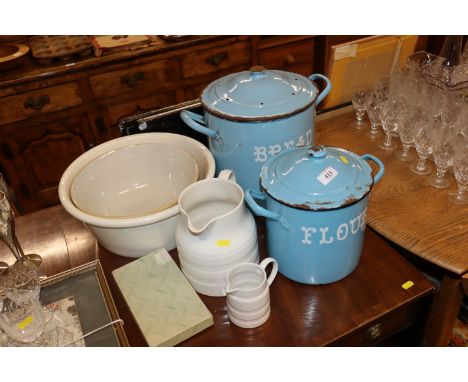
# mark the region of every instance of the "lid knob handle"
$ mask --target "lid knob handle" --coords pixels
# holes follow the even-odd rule
[[[266,76],[265,69],[266,68],[260,65],[255,65],[250,68],[251,76],[251,78],[255,78],[254,79],[258,78],[262,78]]]
[[[322,158],[326,156],[326,154],[325,147],[321,145],[316,145],[309,147],[307,150],[307,155],[314,158]]]

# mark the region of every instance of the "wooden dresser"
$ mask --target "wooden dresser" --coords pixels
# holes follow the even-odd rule
[[[269,69],[281,69],[296,72],[307,76],[322,69],[315,66],[315,56],[323,56],[325,52],[317,52],[317,47],[322,47],[320,36],[191,36],[186,40],[170,42],[158,38],[153,45],[97,57],[91,56],[71,61],[40,65],[31,55],[18,67],[0,73],[0,169],[15,193],[18,210],[23,214],[58,204],[57,187],[62,173],[72,161],[89,148],[120,135],[117,126],[120,118],[198,98],[203,88],[212,81],[222,76],[247,69],[253,65],[260,64]]]
[[[81,57],[73,61],[61,61],[41,66],[30,53],[18,67],[0,72],[0,169],[15,192],[17,208],[21,214],[58,204],[57,186],[63,172],[72,161],[85,151],[103,142],[121,136],[117,124],[122,118],[198,98],[202,90],[212,81],[228,74],[248,69],[254,65],[262,65],[268,69],[280,69],[308,76],[314,73],[325,74],[331,46],[365,37],[348,35],[286,36],[234,36],[223,35],[219,36],[186,36],[181,40],[165,40],[156,35],[152,44],[97,57],[91,56]],[[424,50],[427,38],[421,37],[418,50]]]

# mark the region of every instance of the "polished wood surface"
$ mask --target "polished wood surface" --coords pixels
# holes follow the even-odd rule
[[[46,275],[51,276],[77,266],[93,261],[97,259],[97,241],[84,224],[71,216],[60,205],[41,210],[31,214],[16,217],[16,234],[25,254],[34,253],[40,254],[43,260],[41,269]],[[6,245],[0,242],[0,261],[5,261],[10,265],[15,262],[15,258]]]
[[[452,184],[448,189],[437,189],[425,183],[426,176],[419,176],[411,172],[408,167],[410,163],[397,160],[394,156],[395,152],[381,150],[376,144],[383,139],[382,135],[374,143],[365,134],[369,128],[368,124],[363,130],[356,130],[353,110],[319,121],[316,133],[316,143],[344,148],[360,155],[367,153],[373,154],[385,163],[385,173],[381,180],[372,191],[368,209],[367,224],[384,236],[421,259],[437,272],[442,272],[441,287],[434,309],[434,318],[431,323],[427,343],[431,345],[446,346],[463,297],[461,282],[462,277],[466,277],[468,270],[468,205],[455,205],[448,200],[447,194],[456,190],[456,184],[452,174],[446,173]],[[399,142],[398,138],[393,138],[394,142]],[[432,162],[428,160],[429,165],[434,166]]]
[[[360,346],[373,344],[388,337],[405,327],[416,322],[422,323],[428,300],[420,300],[431,293],[433,286],[423,275],[410,265],[376,233],[368,229],[366,233],[363,252],[359,265],[351,275],[334,283],[323,285],[311,285],[299,284],[279,274],[270,287],[271,315],[266,324],[254,329],[241,329],[229,322],[225,298],[200,296],[214,316],[215,326],[185,341],[183,346],[306,346],[343,345]],[[263,223],[259,222],[258,226],[260,250],[262,257],[266,255],[266,245]],[[375,340],[368,338],[367,333],[370,327],[378,324],[382,324],[382,334]],[[401,285],[410,280],[414,282],[413,288],[406,290]],[[391,315],[399,310],[403,312],[403,320]]]
[[[159,39],[149,46],[119,51],[113,54],[97,57],[91,56],[74,60],[72,65],[58,61],[48,65],[41,65],[31,56],[19,67],[7,72],[2,73],[1,78],[1,82],[9,86],[13,85],[17,86],[28,81],[60,75],[82,70],[95,68],[129,59],[133,59],[147,55],[160,54],[182,49],[189,49],[195,45],[219,41],[220,40],[227,40],[229,36],[191,36],[191,38],[183,41],[172,41],[170,42]],[[232,37],[231,40],[236,41],[237,37]]]
[[[423,329],[434,286],[379,235],[368,228],[366,232],[364,248],[360,263],[354,272],[343,280],[330,284],[317,286],[300,284],[278,275],[271,287],[271,316],[265,324],[255,329],[241,329],[230,323],[227,314],[225,297],[200,296],[213,315],[216,324],[184,342],[181,346],[280,346],[357,345],[372,345],[416,322]],[[125,323],[124,328],[131,345],[142,346],[146,344],[111,274],[113,270],[134,260],[112,254],[97,244],[95,239],[83,224],[66,213],[60,206],[18,217],[17,222],[18,237],[26,252],[38,252],[44,259],[42,269],[50,275],[93,260],[98,257],[103,268],[119,314]],[[265,227],[263,220],[258,220],[259,246],[262,258],[266,255]],[[7,246],[1,245],[0,250],[0,260],[11,263],[15,260],[8,252]],[[380,334],[377,338],[371,339],[368,332],[376,325],[380,326]],[[407,290],[401,287],[406,281],[412,281],[415,285]],[[178,263],[177,250],[170,253]]]
[[[455,205],[448,200],[447,193],[456,190],[455,179],[449,174],[445,175],[451,179],[452,185],[449,189],[437,189],[425,183],[426,176],[418,176],[408,169],[410,162],[402,162],[394,157],[395,151],[388,152],[378,148],[377,144],[382,140],[382,136],[373,142],[365,134],[369,128],[368,124],[363,130],[356,130],[353,112],[347,113],[318,123],[316,134],[316,143],[344,148],[360,155],[367,153],[373,154],[385,163],[385,173],[378,185],[372,191],[368,211],[367,224],[395,243],[428,261],[458,275],[468,272],[468,205]],[[394,136],[393,141],[399,143],[399,139]],[[432,162],[427,162],[433,166]]]

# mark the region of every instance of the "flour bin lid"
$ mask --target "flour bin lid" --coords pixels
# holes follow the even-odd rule
[[[322,146],[305,146],[284,151],[269,159],[263,167],[260,174],[262,187],[270,196],[282,203],[295,208],[307,210],[328,210],[346,206],[363,198],[370,190],[374,182],[370,165],[361,157],[344,149]]]

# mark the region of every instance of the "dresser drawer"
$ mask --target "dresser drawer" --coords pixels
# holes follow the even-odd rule
[[[167,92],[159,94],[147,98],[136,100],[122,104],[110,107],[108,108],[110,120],[112,126],[117,125],[121,119],[127,117],[145,112],[147,111],[160,109],[164,107],[176,104],[176,99],[175,95],[171,92]]]
[[[290,71],[305,75],[311,75],[313,70],[314,56],[315,42],[312,40],[280,47],[263,50],[259,54],[259,64],[268,69],[278,69]],[[306,71],[308,73],[298,73]]]
[[[249,43],[245,42],[239,42],[234,44],[207,50],[204,50],[188,54],[182,57],[182,73],[184,78],[190,78],[211,74],[214,72],[229,69],[238,66],[243,66],[247,69],[250,63],[250,52]]]
[[[44,88],[43,89],[7,97],[0,99],[0,125],[11,123],[34,117],[34,116],[63,110],[80,105],[83,103],[79,90],[78,82],[72,82],[66,84]]]
[[[368,324],[359,328],[355,331],[344,337],[340,340],[331,344],[333,346],[372,346],[388,338],[394,334],[418,322],[423,325],[430,303],[429,297],[425,297],[418,300],[414,301],[399,309],[391,312]]]
[[[143,65],[134,66],[127,69],[119,70],[93,76],[89,80],[94,96],[98,99],[110,97],[126,93],[153,90],[163,85],[179,80],[179,72],[177,64],[168,59],[159,61]]]

